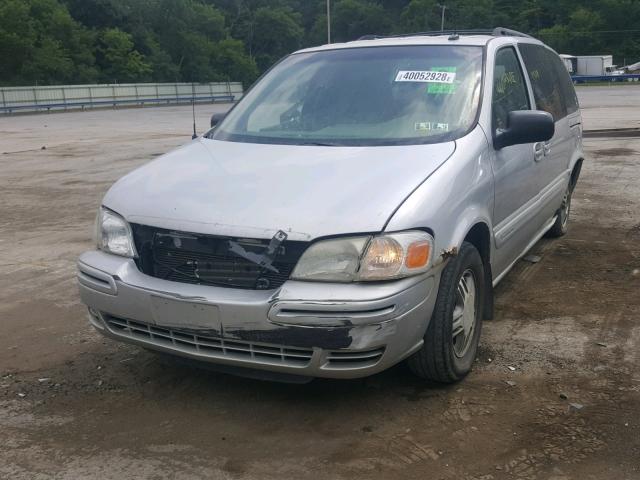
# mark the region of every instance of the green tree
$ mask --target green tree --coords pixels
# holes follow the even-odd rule
[[[146,59],[150,64],[152,68],[152,80],[158,82],[175,82],[180,80],[180,71],[178,66],[173,60],[170,54],[162,48],[155,32],[148,30],[144,30],[139,37],[139,41],[141,52],[145,55]]]
[[[247,85],[281,57],[299,48],[326,42],[326,0],[0,0],[0,84],[88,83],[98,81],[202,81],[240,79]],[[445,29],[468,29],[504,26],[539,36],[558,51],[577,54],[614,54],[616,63],[640,61],[640,33],[636,30],[640,19],[640,0],[332,0],[332,41],[350,41],[367,34],[404,33],[440,29],[440,3],[447,5]]]
[[[54,0],[3,0],[0,5],[0,84],[51,84],[73,82],[91,82],[97,78],[97,71],[94,66],[94,57],[92,49],[93,39],[92,33],[74,20],[65,7]]]
[[[150,64],[146,62],[144,57],[141,53],[134,49],[134,44],[131,35],[124,32],[116,28],[110,28],[102,31],[99,36],[98,57],[98,63],[102,70],[102,74],[105,81],[116,82],[132,82],[146,80],[152,70]]]
[[[391,32],[393,24],[390,18],[380,4],[363,0],[339,0],[334,3],[332,15],[332,41],[337,42],[351,41],[368,34],[387,34]],[[313,38],[318,42],[323,44],[326,40],[326,16],[319,16],[315,24]]]
[[[496,26],[512,26],[512,21],[504,22],[508,19],[501,18],[506,12],[500,11],[494,0],[458,0],[452,4],[450,10],[445,11],[445,29],[473,29],[490,28]],[[440,13],[439,7],[437,12]]]
[[[399,32],[416,32],[434,30],[439,28],[440,24],[440,16],[438,12],[436,0],[412,0],[401,13],[399,28]]]
[[[143,9],[139,11],[136,15],[146,15],[149,29],[153,31],[158,41],[156,46],[156,52],[165,52],[169,55],[176,67],[181,81],[206,82],[215,75],[212,63],[216,42],[226,38],[226,32],[223,14],[210,5],[206,5],[192,0],[148,0]]]
[[[132,15],[132,6],[143,0],[136,0],[133,2],[130,0],[63,0],[69,10],[77,21],[90,28],[101,29],[119,26],[123,28],[133,20]]]
[[[255,58],[256,62],[261,70],[267,69],[280,58],[289,53],[300,48],[304,33],[300,23],[300,15],[287,8],[279,8],[271,9],[264,7],[256,10],[252,20],[250,37],[246,40],[251,55]]]
[[[574,54],[602,53],[604,47],[600,31],[604,29],[604,23],[599,14],[590,10],[583,8],[579,8],[570,14],[567,25],[559,24],[553,25],[552,27],[541,29],[538,34],[540,38],[558,51],[565,53],[570,52]]]
[[[30,6],[22,0],[7,0],[0,4],[0,59],[0,81],[4,84],[10,84],[21,80],[23,65],[32,54],[37,38],[33,20],[30,15]]]
[[[218,42],[215,46],[212,61],[213,68],[216,73],[215,80],[222,81],[238,81],[242,82],[245,88],[249,87],[259,75],[259,70],[254,60],[245,53],[242,41],[229,38]]]

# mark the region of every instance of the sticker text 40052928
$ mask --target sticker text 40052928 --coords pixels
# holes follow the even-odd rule
[[[445,83],[449,84],[453,83],[456,75],[454,72],[438,71],[399,71],[395,78],[395,82],[406,82]]]

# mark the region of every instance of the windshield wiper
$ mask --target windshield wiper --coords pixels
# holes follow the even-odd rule
[[[303,142],[296,145],[309,146],[329,146],[334,147],[341,146],[340,144],[324,142]]]

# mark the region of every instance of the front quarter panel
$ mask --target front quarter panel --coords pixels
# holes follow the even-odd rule
[[[433,232],[435,240],[436,263],[443,261],[453,249],[459,248],[470,229],[477,223],[482,222],[492,231],[492,217],[494,197],[493,176],[487,139],[482,129],[478,126],[471,133],[457,141],[455,153],[428,178],[404,201],[391,218],[386,227],[385,231],[398,231],[415,228],[424,228]]]

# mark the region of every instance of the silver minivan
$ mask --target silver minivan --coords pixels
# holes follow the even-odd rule
[[[88,306],[91,325],[106,336],[152,349],[217,365],[226,371],[297,381],[318,377],[353,378],[377,373],[405,359],[416,375],[437,382],[457,382],[469,372],[476,356],[483,319],[492,318],[493,288],[543,235],[560,236],[566,233],[572,195],[583,161],[581,117],[572,81],[557,54],[537,39],[501,28],[487,32],[459,32],[364,38],[357,41],[305,49],[289,55],[268,71],[224,118],[212,117],[212,129],[188,144],[145,165],[120,179],[107,193],[97,216],[97,249],[83,254],[77,263],[81,300]]]

